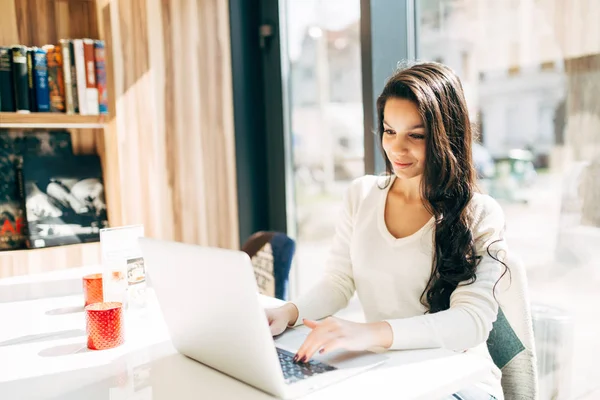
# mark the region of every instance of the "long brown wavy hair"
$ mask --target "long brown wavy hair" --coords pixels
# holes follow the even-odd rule
[[[475,179],[476,175],[472,158],[472,146],[473,136],[466,103],[460,80],[451,69],[441,64],[429,62],[416,64],[399,69],[387,82],[377,101],[378,130],[380,144],[384,133],[383,120],[386,101],[391,98],[408,99],[416,104],[426,129],[426,160],[421,183],[421,192],[424,204],[435,220],[434,256],[431,276],[420,300],[432,313],[448,309],[450,305],[450,296],[460,282],[472,283],[476,280],[475,271],[480,259],[477,255],[471,230],[472,218],[467,207],[476,189]],[[387,173],[390,177],[394,172],[391,164],[383,151]]]

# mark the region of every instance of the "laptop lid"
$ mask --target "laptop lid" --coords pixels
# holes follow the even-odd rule
[[[247,254],[242,252],[166,241],[142,237],[139,241],[147,272],[155,292],[174,346],[180,353],[267,392],[279,395],[283,393],[285,386],[276,351],[265,314],[258,298],[258,291],[250,259]]]

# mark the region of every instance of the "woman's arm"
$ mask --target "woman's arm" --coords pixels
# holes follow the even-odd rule
[[[297,314],[291,311],[291,315],[296,315],[290,321],[290,326],[302,324],[302,319],[319,319],[332,315],[346,306],[355,292],[355,288],[350,257],[350,243],[352,235],[354,210],[356,209],[361,187],[361,182],[369,178],[360,178],[353,182],[344,197],[342,210],[339,216],[333,241],[325,267],[325,275],[319,283],[298,299],[292,303],[297,309]]]
[[[479,195],[478,203],[475,207],[475,218],[473,232],[477,255],[481,256],[481,261],[476,270],[476,281],[470,284],[460,284],[450,296],[450,309],[440,312],[402,319],[385,320],[391,326],[392,336],[391,349],[445,348],[453,350],[465,350],[476,346],[486,341],[497,316],[498,304],[493,294],[494,286],[506,268],[488,254],[488,245],[491,254],[500,260],[504,260],[506,252],[506,242],[502,239],[505,223],[503,212],[499,204],[489,196]]]

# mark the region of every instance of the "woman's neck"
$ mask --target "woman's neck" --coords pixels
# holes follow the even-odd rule
[[[395,177],[394,181],[390,189],[395,195],[400,197],[405,203],[422,203],[421,186],[421,176],[417,176],[417,177],[406,179]]]

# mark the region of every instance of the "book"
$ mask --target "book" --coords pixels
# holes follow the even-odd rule
[[[0,111],[5,112],[12,112],[16,111],[14,100],[14,93],[12,71],[12,49],[7,47],[0,47]]]
[[[30,112],[29,91],[28,79],[27,56],[27,48],[24,46],[13,46],[11,50],[12,54],[12,66],[13,90],[15,106],[17,112]]]
[[[29,248],[37,248],[99,241],[99,230],[108,227],[101,163],[98,155],[81,155],[67,157],[45,156],[24,156],[19,179],[20,189],[25,201],[25,212],[27,228],[27,244]]]
[[[79,115],[89,115],[87,107],[88,104],[86,91],[87,87],[86,79],[87,79],[83,40],[81,39],[74,39],[73,42],[75,66],[75,71],[77,92],[79,111]]]
[[[79,95],[77,81],[77,77],[75,55],[75,45],[73,40],[69,40],[69,57],[70,61],[71,81],[71,92],[73,100],[73,107],[74,113],[80,113],[79,104]]]
[[[24,215],[19,188],[17,183],[16,166],[15,162],[18,156],[13,136],[6,130],[0,130],[0,227],[0,250],[10,250],[23,248],[25,244]]]
[[[27,79],[29,102],[29,111],[37,111],[37,102],[35,88],[34,79],[33,66],[34,48],[27,48]]]
[[[94,41],[91,39],[83,39],[84,59],[85,64],[86,88],[85,93],[87,102],[86,107],[88,115],[99,115],[99,98],[96,80],[96,71],[94,51]]]
[[[49,81],[48,72],[47,54],[44,49],[36,48],[33,51],[33,76],[35,95],[36,102],[35,109],[39,112],[47,112],[51,110],[50,103]]]
[[[12,130],[0,130],[0,250],[8,250],[24,248],[26,239],[25,211],[19,188],[17,176],[22,164],[23,154],[36,155],[56,155],[69,156],[73,153],[70,133],[66,131],[34,131]]]
[[[48,79],[48,83],[50,91],[50,111],[55,112],[65,112],[65,96],[62,53],[60,46],[47,45],[42,47],[47,53]]]
[[[95,68],[96,72],[96,80],[98,92],[98,98],[99,114],[108,114],[108,98],[106,77],[105,48],[105,42],[97,39],[94,43]]]
[[[74,114],[75,110],[73,94],[72,76],[71,67],[71,53],[70,49],[71,45],[71,41],[67,39],[60,39],[60,47],[62,52],[63,70],[64,91],[65,105],[65,110],[67,114]]]

